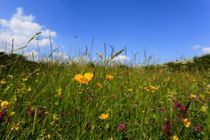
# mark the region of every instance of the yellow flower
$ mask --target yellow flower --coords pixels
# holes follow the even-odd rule
[[[207,91],[207,94],[210,94],[210,91]]]
[[[19,130],[19,127],[17,127],[13,128],[17,131]]]
[[[84,76],[81,74],[79,74],[75,75],[74,80],[75,80],[80,83],[83,84],[88,84],[89,81],[93,79],[92,78],[95,76],[91,73],[85,73]]]
[[[45,114],[48,114],[48,112],[45,112]]]
[[[99,87],[102,87],[102,84],[101,83],[97,83],[98,88]]]
[[[39,74],[40,73],[36,73],[37,77]]]
[[[14,112],[12,112],[11,111],[10,116],[12,116],[16,113]]]
[[[193,99],[197,97],[195,96],[197,95],[191,94],[190,93],[189,98]]]
[[[174,136],[173,135],[172,140],[178,140],[180,139],[176,136]]]
[[[51,137],[51,135],[49,133],[47,137],[48,137],[49,140]]]
[[[191,122],[189,118],[185,118],[183,121],[184,124],[187,129],[190,125],[191,123]]]
[[[144,86],[144,90],[147,92],[149,92],[149,89],[145,87]]]
[[[99,56],[102,60],[103,57],[104,56],[100,54]]]
[[[96,55],[98,55],[98,52],[96,52]]]
[[[109,116],[109,114],[101,114],[98,118],[102,120],[106,120]]]
[[[150,85],[150,87],[152,90],[156,90],[158,89],[154,86]]]
[[[194,80],[193,78],[192,82],[196,82],[195,78]]]
[[[202,112],[206,112],[208,109],[208,107],[206,106],[202,106],[201,109]]]
[[[30,92],[31,90],[31,88],[28,88],[27,91]]]
[[[9,104],[9,102],[7,101],[2,101],[1,103],[1,107],[5,109],[6,109]]]
[[[5,80],[1,80],[0,84],[1,83],[2,84],[6,84],[6,81]]]
[[[132,92],[134,90],[132,89],[128,89],[129,92]]]
[[[21,80],[23,81],[27,81],[29,79],[25,78],[23,79]]]
[[[113,78],[113,76],[112,75],[108,75],[107,73],[106,77],[107,79],[112,80]]]

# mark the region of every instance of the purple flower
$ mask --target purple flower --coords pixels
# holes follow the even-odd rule
[[[198,125],[195,125],[195,129],[198,133],[199,132],[203,129]]]
[[[116,98],[116,95],[114,94],[111,96],[114,98]]]
[[[174,103],[174,105],[175,107],[180,108],[180,106],[181,106],[179,102],[178,102]]]
[[[4,120],[5,115],[6,115],[5,111],[1,111],[0,114],[0,122],[3,122]]]
[[[62,93],[61,98],[64,98],[64,95]]]
[[[86,130],[90,130],[91,128],[91,123],[92,122],[88,121],[85,128]]]
[[[33,116],[35,114],[35,110],[32,110],[31,107],[28,107],[28,116]]]
[[[183,103],[180,107],[180,113],[185,115],[186,113],[186,108],[184,104]]]
[[[151,125],[153,123],[150,121],[148,121],[148,125]]]
[[[43,114],[42,110],[38,110],[37,112],[39,117],[40,116]]]
[[[92,88],[89,88],[90,93],[92,90]]]
[[[121,132],[122,131],[125,129],[125,124],[119,124],[118,128]]]
[[[172,128],[170,124],[170,123],[167,118],[164,118],[164,123],[162,127],[163,131],[163,133],[167,136],[171,136],[172,134]]]
[[[61,116],[65,116],[66,114],[67,113],[63,112],[62,111]]]
[[[161,107],[161,112],[165,112],[167,110],[163,107]]]

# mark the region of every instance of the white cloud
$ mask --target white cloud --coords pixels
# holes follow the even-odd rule
[[[199,45],[195,45],[192,47],[193,49],[194,50],[201,48],[201,46]]]
[[[130,59],[128,56],[124,55],[120,55],[116,57],[113,59],[113,60],[117,62],[124,63],[128,62]]]
[[[202,48],[202,53],[205,54],[210,54],[210,47],[204,47],[206,48]]]
[[[60,53],[53,53],[53,57],[57,58],[55,59],[60,59],[64,60],[70,58],[64,53],[58,52]]]
[[[23,55],[26,56],[29,60],[33,60],[37,61],[41,58],[39,58],[40,56],[39,52],[38,52],[34,50],[33,50],[29,52],[27,52]]]
[[[38,32],[42,32],[42,34],[40,34],[40,39],[38,40],[39,44],[40,47],[49,45],[50,41],[49,40],[49,29],[44,29],[44,26],[37,24],[39,23],[34,22],[35,17],[32,15],[24,15],[23,13],[23,9],[21,8],[17,8],[17,12],[8,20],[2,19],[0,19],[0,29],[1,27],[0,36],[0,42],[6,41],[10,43],[11,43],[12,38],[14,38],[15,44],[15,48],[18,48],[23,46],[27,44],[27,42],[34,34]],[[33,40],[31,43],[32,46],[36,46],[37,45],[37,41]],[[51,32],[51,37],[55,37],[56,36],[56,32],[52,31]],[[11,45],[12,44],[8,45],[11,46]]]

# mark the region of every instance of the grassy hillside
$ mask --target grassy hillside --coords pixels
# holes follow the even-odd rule
[[[0,139],[79,139],[83,140],[90,139],[106,139],[104,140],[121,139],[168,139],[208,139],[210,132],[210,123],[208,109],[210,97],[210,92],[208,72],[206,68],[193,71],[184,70],[184,71],[171,69],[170,66],[161,68],[149,66],[147,67],[131,67],[116,65],[108,65],[105,68],[102,55],[99,64],[90,64],[82,65],[74,63],[65,63],[61,64],[51,63],[39,63],[28,61],[20,55],[8,55],[0,53],[0,58],[0,105]],[[201,59],[194,58],[194,63],[199,64]]]

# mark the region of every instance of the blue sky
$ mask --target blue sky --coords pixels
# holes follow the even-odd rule
[[[136,52],[140,52],[138,57],[143,61],[143,51],[146,50],[148,56],[153,55],[155,60],[156,60],[160,63],[177,60],[182,56],[185,58],[189,58],[203,54],[210,53],[210,0],[35,0],[0,0],[0,41],[5,38],[1,38],[1,34],[7,35],[10,37],[15,37],[17,32],[18,32],[17,38],[21,36],[20,30],[16,32],[15,26],[21,28],[25,33],[27,29],[31,32],[39,29],[44,32],[48,29],[52,30],[54,47],[61,47],[58,51],[63,52],[67,55],[77,55],[81,50],[85,50],[85,44],[90,48],[93,36],[95,36],[94,49],[93,47],[92,53],[95,57],[95,52],[104,53],[104,43],[107,43],[107,53],[111,53],[110,45],[114,46],[116,51],[126,47],[128,57],[133,61],[133,56]],[[18,18],[22,18],[20,24],[29,22],[37,24],[28,29],[16,24],[18,23]],[[50,46],[47,42],[47,35],[43,35],[43,45]],[[42,52],[46,52],[49,51],[49,47],[41,47]],[[21,9],[20,15],[18,16],[17,8]],[[31,14],[33,18],[27,19]],[[15,21],[11,20],[16,15]],[[73,37],[77,35],[77,40]],[[32,47],[29,51],[33,51]],[[34,51],[38,51],[36,47]]]

